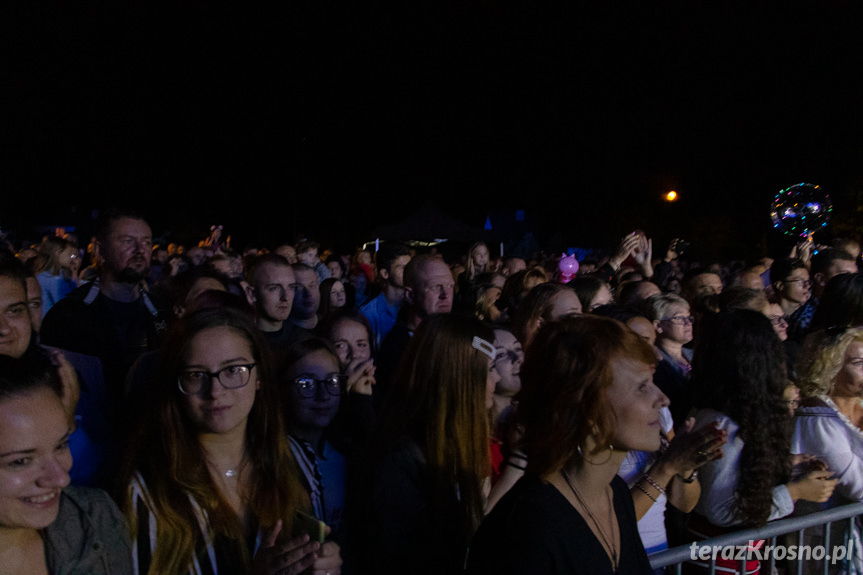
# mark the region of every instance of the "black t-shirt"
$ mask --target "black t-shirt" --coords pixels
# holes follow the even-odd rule
[[[293,324],[288,321],[284,321],[282,327],[278,330],[273,332],[261,331],[260,332],[267,344],[274,357],[279,358],[295,343],[306,338],[310,337],[310,332]]]
[[[524,476],[500,501],[482,523],[471,544],[469,552],[467,574],[472,575],[599,575],[615,573],[607,553],[584,519],[555,487],[533,476]],[[651,573],[649,562],[638,532],[634,507],[629,489],[621,478],[615,476],[612,482],[614,506],[620,531],[621,546],[617,575],[638,575]]]
[[[120,400],[127,372],[136,359],[144,353],[158,349],[168,325],[168,311],[152,294],[147,296],[158,311],[156,315],[152,313],[141,296],[133,302],[117,302],[100,293],[91,303],[85,300],[93,286],[86,285],[79,288],[53,306],[44,319],[40,335],[42,343],[97,357],[101,360],[107,389],[115,401]]]

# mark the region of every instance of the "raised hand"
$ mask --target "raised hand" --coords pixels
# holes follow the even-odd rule
[[[348,378],[346,386],[348,392],[364,395],[371,395],[376,381],[374,376],[376,367],[372,358],[362,360],[355,359],[351,361],[346,368]]]
[[[621,265],[633,252],[638,246],[641,240],[641,236],[634,231],[623,238],[615,254],[609,259],[609,263],[615,270],[619,269]]]
[[[639,242],[632,254],[635,260],[639,265],[645,278],[653,277],[652,256],[652,239],[648,238],[642,234],[638,234]]]

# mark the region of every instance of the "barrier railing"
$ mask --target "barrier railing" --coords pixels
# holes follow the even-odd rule
[[[857,515],[863,514],[863,503],[853,503],[806,515],[796,516],[774,521],[763,527],[743,530],[650,554],[650,564],[653,569],[672,567],[671,573],[681,575],[683,564],[695,558],[700,558],[709,565],[709,575],[715,575],[716,550],[746,546],[752,541],[767,540],[771,549],[775,549],[777,537],[797,532],[797,545],[799,550],[804,545],[803,540],[804,529],[813,527],[824,526],[824,543],[829,546],[832,523],[845,520],[851,523]],[[776,559],[773,553],[769,553],[769,557],[765,557],[761,565],[761,573],[768,575],[774,572]],[[829,553],[825,553],[822,558],[817,558],[821,565],[821,573],[827,574],[829,565],[836,560],[830,557]],[[796,562],[796,570],[791,573],[803,575],[803,556],[791,560]],[[746,573],[746,558],[735,558],[740,573]],[[779,561],[785,560],[780,556]]]

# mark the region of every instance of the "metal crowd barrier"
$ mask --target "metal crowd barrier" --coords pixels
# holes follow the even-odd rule
[[[845,520],[852,523],[856,516],[863,515],[863,503],[857,502],[806,515],[792,517],[770,522],[766,527],[743,530],[713,538],[695,542],[695,548],[691,544],[660,551],[649,556],[651,566],[654,570],[669,567],[673,567],[668,572],[678,575],[682,575],[683,564],[690,561],[693,555],[710,556],[703,560],[709,564],[709,575],[715,575],[715,549],[738,548],[745,546],[751,541],[765,540],[775,550],[777,537],[797,532],[797,549],[802,548],[804,530],[811,527],[824,526],[824,545],[829,548],[831,523]],[[761,563],[761,575],[768,575],[774,572],[776,559],[771,552]],[[827,553],[821,561],[821,573],[826,574],[831,563],[829,553],[833,549],[827,549]],[[799,555],[796,559],[796,575],[803,575],[803,557]],[[740,573],[746,573],[746,558],[740,559],[738,569]],[[785,560],[780,556],[779,561]],[[844,544],[848,545],[847,538]]]

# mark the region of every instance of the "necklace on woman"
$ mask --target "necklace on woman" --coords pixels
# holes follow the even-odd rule
[[[221,468],[214,463],[210,464],[212,469],[219,474],[227,478],[235,478],[239,476],[243,464],[242,459],[239,463],[228,468],[223,471]]]
[[[564,469],[560,471],[566,483],[572,491],[578,502],[586,511],[597,530],[605,545],[611,552],[611,558],[613,569],[616,573],[618,566],[618,558],[616,545],[614,543],[613,501],[610,493],[608,493],[609,505],[609,523],[613,535],[609,538],[594,515],[586,504],[580,493],[570,480],[568,475]]]
[[[863,430],[852,421],[846,414],[842,412],[838,405],[834,402],[832,398],[825,394],[817,396],[830,408],[834,410],[839,418],[860,437],[863,438]]]

